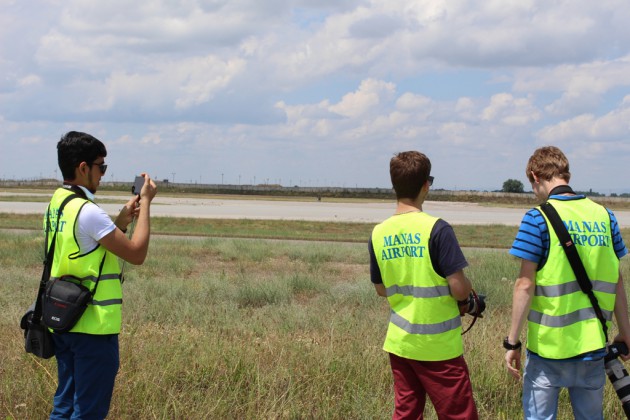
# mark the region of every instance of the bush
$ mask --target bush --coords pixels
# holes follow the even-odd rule
[[[514,179],[507,179],[503,184],[503,186],[502,191],[508,193],[523,193],[524,191],[524,186],[522,182],[518,180]]]

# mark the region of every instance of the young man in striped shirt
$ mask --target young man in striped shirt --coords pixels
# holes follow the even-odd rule
[[[527,320],[527,355],[523,378],[523,391],[522,402],[526,419],[556,419],[559,390],[568,388],[575,419],[603,419],[603,393],[605,382],[604,357],[606,353],[606,340],[602,325],[588,297],[581,289],[557,235],[539,206],[525,213],[510,253],[521,259],[520,273],[514,287],[511,328],[503,344],[507,351],[505,357],[507,369],[515,378],[520,379],[521,361],[521,343],[519,339],[522,328]],[[622,239],[617,221],[613,213],[582,195],[575,193],[568,184],[570,179],[569,161],[559,148],[551,146],[537,149],[530,158],[526,168],[526,174],[538,199],[549,203],[556,209],[568,231],[584,265],[605,320],[609,325],[614,312],[620,334],[614,340],[625,342],[630,348],[630,322],[628,318],[627,300],[619,267],[619,259],[628,252]]]

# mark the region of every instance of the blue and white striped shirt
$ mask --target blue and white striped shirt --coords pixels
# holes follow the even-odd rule
[[[547,260],[549,252],[549,230],[545,219],[538,209],[530,209],[524,216],[515,239],[509,253],[519,258],[537,263],[539,269],[543,267]],[[607,209],[610,216],[611,222],[612,237],[614,250],[619,259],[626,255],[628,251],[623,241],[617,220],[612,211]],[[554,195],[549,198],[566,201],[586,198],[582,195],[570,196],[558,195]]]

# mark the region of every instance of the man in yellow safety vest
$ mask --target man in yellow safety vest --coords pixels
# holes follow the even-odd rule
[[[58,162],[65,183],[53,193],[44,223],[57,231],[56,244],[51,270],[51,279],[69,275],[81,280],[83,285],[96,292],[84,313],[69,332],[53,334],[58,371],[58,385],[54,398],[50,419],[67,419],[71,418],[102,419],[107,416],[119,363],[118,335],[121,327],[122,290],[118,257],[133,264],[143,264],[147,254],[150,234],[150,205],[156,193],[156,184],[144,173],[144,184],[139,194],[128,201],[114,222],[106,212],[94,203],[94,195],[107,168],[105,161],[107,152],[103,143],[89,134],[74,131],[66,133],[57,144]],[[124,234],[133,217],[137,217],[136,227],[130,239]],[[59,213],[60,205],[70,196],[74,196]],[[49,241],[55,236],[48,232]]]
[[[374,228],[369,245],[371,279],[379,295],[387,298],[391,311],[384,349],[389,355],[394,380],[395,400],[394,419],[416,419],[422,416],[428,395],[440,419],[454,419],[469,420],[478,418],[467,366],[463,356],[462,330],[458,302],[468,299],[472,289],[471,283],[463,271],[467,264],[451,226],[447,222],[422,212],[422,206],[433,182],[430,159],[418,151],[401,152],[392,158],[390,164],[390,176],[397,198],[395,214]]]
[[[604,357],[606,353],[606,343],[602,322],[610,323],[614,312],[620,334],[615,340],[625,342],[630,348],[630,323],[628,316],[627,300],[618,261],[628,252],[622,239],[617,221],[613,213],[580,194],[576,194],[568,184],[570,178],[569,163],[563,152],[555,146],[538,148],[527,162],[526,173],[536,197],[542,202],[549,202],[560,216],[578,252],[593,287],[593,292],[603,314],[601,323],[588,296],[581,289],[556,232],[539,205],[525,214],[510,253],[521,259],[520,273],[514,287],[511,327],[503,345],[507,351],[505,357],[508,371],[516,378],[520,378],[521,362],[521,343],[519,339],[522,328],[527,321],[527,355],[523,378],[522,402],[526,419],[553,419],[557,417],[558,398],[561,388],[568,388],[575,419],[603,419],[603,393],[605,382]]]

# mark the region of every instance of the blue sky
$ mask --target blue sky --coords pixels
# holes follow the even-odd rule
[[[523,169],[535,147],[555,144],[569,156],[575,189],[604,192],[630,192],[630,33],[626,28],[630,15],[630,4],[622,0],[576,0],[569,2],[541,0],[441,0],[240,0],[62,1],[0,0],[0,178],[58,177],[55,143],[66,130],[87,131],[107,144],[109,170],[104,180],[132,180],[135,173],[146,171],[158,179],[210,183],[276,183],[307,186],[389,187],[388,162],[395,152],[415,149],[426,153],[433,162],[434,188],[498,190],[506,179],[517,178],[529,189]]]

